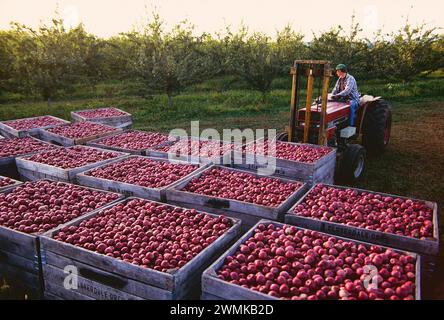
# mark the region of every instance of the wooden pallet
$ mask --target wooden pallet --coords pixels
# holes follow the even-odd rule
[[[244,154],[238,150],[233,151],[232,167],[258,171],[266,169],[268,164],[275,164],[275,168],[274,175],[307,182],[311,184],[318,182],[329,183],[333,183],[336,164],[336,149],[332,148],[332,151],[322,157],[314,163],[307,163],[271,157],[251,154]],[[307,145],[314,148],[321,148],[322,146],[307,144],[284,142],[293,145]],[[246,146],[256,142],[258,141],[247,144]]]
[[[213,263],[202,275],[202,296],[214,299],[229,300],[278,300],[278,298],[274,297],[237,285],[224,281],[218,278],[216,273],[223,265],[227,256],[232,255],[237,251],[241,244],[245,243],[250,237],[254,235],[254,231],[260,223],[267,224],[272,224],[278,227],[284,226],[285,225],[274,221],[262,220],[245,234],[228,250]],[[416,258],[416,291],[415,298],[420,301],[421,298],[421,274],[420,270],[421,258],[418,254],[398,250],[394,250],[401,253],[408,254]],[[370,246],[371,244],[363,242],[336,236],[334,237],[347,241],[351,241],[355,243]]]
[[[306,197],[315,186],[314,186],[285,214],[285,223],[296,225],[301,227],[326,233],[345,237],[372,243],[409,251],[421,254],[434,255],[439,254],[439,242],[438,219],[437,204],[433,202],[425,201],[428,206],[433,209],[433,223],[434,227],[433,234],[434,240],[422,240],[405,236],[350,226],[343,224],[320,220],[301,216],[293,213],[294,208],[304,201]],[[356,191],[383,195],[396,198],[407,199],[406,197],[388,194],[361,189],[331,185],[326,186],[342,189],[352,189]],[[417,199],[409,198],[413,200],[422,201]]]
[[[98,148],[113,150],[128,153],[132,155],[139,155],[148,156],[149,154],[149,149],[136,150],[132,149],[122,148],[114,146],[108,146],[104,144],[100,143],[104,140],[103,136],[102,138],[97,139],[87,142],[86,145]],[[110,135],[109,135],[104,138],[108,138],[129,132],[138,131],[136,132],[141,132],[143,131],[133,130],[128,130],[130,131],[118,132],[117,133]],[[168,144],[172,142],[167,141],[159,145],[152,147],[160,147]]]
[[[100,133],[86,137],[80,138],[70,138],[50,132],[44,129],[39,129],[39,137],[43,140],[55,144],[68,147],[70,146],[86,144],[89,141],[108,136],[116,133],[117,132],[122,132],[122,129],[110,127],[114,130],[112,131]]]
[[[182,190],[192,179],[200,176],[203,172],[217,167],[232,171],[241,172],[247,171],[224,167],[216,165],[212,165],[205,170],[197,173],[185,179],[166,190],[166,196],[168,204],[170,202],[202,210],[206,210],[218,214],[223,214],[243,220],[243,224],[250,225],[254,224],[262,218],[278,221],[283,221],[284,213],[305,193],[308,186],[304,184],[277,207],[270,207],[236,200],[217,197],[188,192]],[[273,178],[285,182],[294,182],[296,181],[283,178]],[[248,173],[258,177],[262,177],[252,172],[247,172]]]
[[[43,276],[41,267],[40,244],[38,235],[34,234],[29,234],[12,229],[4,227],[0,225],[0,278],[3,276],[15,283],[17,283],[26,288],[26,291],[31,293],[31,298],[41,298],[43,293]],[[2,191],[2,193],[12,193],[18,186]],[[87,189],[103,192],[107,192],[106,191],[83,187]],[[121,196],[111,203],[122,200],[124,196]]]
[[[7,125],[7,121],[3,121],[5,122],[0,122],[0,132],[3,136],[8,138],[19,137],[23,137],[27,135],[38,137],[40,132],[40,129],[47,129],[56,127],[63,124],[42,127],[38,128],[34,128],[29,130],[17,130]],[[68,124],[71,122],[52,116],[48,115],[44,117],[49,117],[55,119],[64,123],[64,124]],[[32,119],[41,118],[39,117],[32,117],[28,118],[24,118],[27,119]],[[25,119],[21,119],[19,120],[23,120]]]
[[[77,183],[77,174],[79,173],[96,167],[110,162],[114,160],[118,160],[126,158],[128,154],[112,151],[108,152],[114,152],[119,154],[117,158],[108,159],[93,163],[85,165],[84,166],[70,169],[65,169],[46,164],[35,162],[28,159],[31,156],[20,157],[16,158],[16,162],[17,168],[22,180],[32,181],[46,178],[58,181]],[[98,149],[98,150],[107,152],[109,150]],[[86,148],[92,148],[91,146]]]
[[[78,114],[78,112],[94,110],[96,109],[89,109],[74,111],[71,112],[71,118],[74,123],[76,122],[87,121],[94,122],[110,126],[124,130],[129,130],[132,126],[132,115],[129,113],[117,108],[111,108],[122,112],[126,115],[110,117],[90,118],[86,118]],[[108,109],[110,108],[105,108]]]
[[[209,165],[201,165],[195,162],[196,170],[172,184],[172,185],[159,188],[151,188],[133,184],[112,180],[90,176],[88,174],[90,171],[110,165],[119,162],[127,160],[131,158],[139,158],[142,156],[131,156],[121,159],[117,159],[96,167],[91,170],[77,174],[77,179],[78,184],[121,193],[127,196],[134,196],[143,198],[145,199],[165,202],[166,188],[173,186],[192,175],[195,173],[205,170]],[[155,161],[164,162],[170,160],[164,159],[147,157],[143,157]],[[173,163],[182,164],[191,164],[191,163],[179,161],[172,161]]]
[[[62,226],[43,235],[40,239],[43,271],[46,293],[67,299],[80,299],[79,295],[86,296],[95,300],[104,299],[169,299],[182,299],[187,297],[189,293],[199,286],[202,271],[220,254],[227,248],[238,235],[241,221],[232,219],[233,225],[229,230],[201,252],[183,267],[168,273],[138,266],[66,243],[52,239],[60,230]],[[78,269],[79,284],[77,289],[64,290],[62,279],[65,279],[66,275],[63,270],[67,265],[74,266]],[[66,225],[79,225],[82,221],[99,214],[95,212],[84,216]],[[114,204],[101,209],[111,208]],[[123,201],[129,201],[134,198],[129,198]]]

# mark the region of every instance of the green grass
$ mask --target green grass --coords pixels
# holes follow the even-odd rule
[[[215,128],[219,130],[226,128],[275,128],[280,132],[288,122],[291,83],[287,78],[277,79],[273,85],[273,89],[263,103],[261,93],[247,89],[246,84],[229,77],[223,77],[190,87],[179,95],[174,97],[174,105],[169,107],[165,95],[140,96],[144,86],[136,83],[108,82],[99,84],[95,93],[84,87],[80,87],[68,98],[59,97],[49,105],[45,102],[26,100],[20,95],[13,96],[8,103],[0,104],[0,119],[2,120],[49,114],[68,119],[70,111],[91,107],[116,106],[133,114],[134,128],[167,132],[175,128],[190,129],[190,120],[200,120],[200,128]],[[361,92],[383,97],[391,103],[393,112],[392,140],[386,153],[380,157],[368,159],[367,171],[363,181],[357,185],[366,189],[414,197],[438,202],[439,207],[444,207],[444,167],[443,163],[444,147],[444,80],[442,76],[433,75],[427,78],[420,78],[412,82],[360,81],[359,85]],[[443,298],[444,287],[441,285],[436,287],[434,296]],[[440,276],[438,283],[444,283],[444,272],[439,272]],[[444,226],[442,213],[440,219],[441,231]]]

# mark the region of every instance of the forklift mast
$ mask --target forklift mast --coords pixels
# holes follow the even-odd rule
[[[308,143],[310,139],[311,117],[311,110],[313,95],[313,88],[316,80],[318,84],[318,97],[321,96],[321,110],[318,131],[318,145],[327,145],[326,122],[327,100],[328,94],[329,82],[332,75],[331,62],[324,60],[295,60],[290,72],[292,76],[291,109],[289,127],[287,128],[288,136],[288,141],[293,142],[301,142]],[[305,115],[303,141],[299,141],[296,132],[298,111],[301,97],[301,91],[300,89],[302,77],[307,77],[307,86],[305,106]]]

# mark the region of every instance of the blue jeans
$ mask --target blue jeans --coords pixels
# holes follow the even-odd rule
[[[357,100],[351,100],[350,111],[350,126],[354,126],[354,122],[355,114],[359,104],[359,101]]]

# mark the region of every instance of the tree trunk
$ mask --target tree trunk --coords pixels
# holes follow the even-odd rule
[[[173,104],[173,97],[171,93],[166,94],[168,95],[168,104],[170,108]]]
[[[261,101],[262,103],[266,103],[267,99],[267,91],[262,91],[261,96]]]

